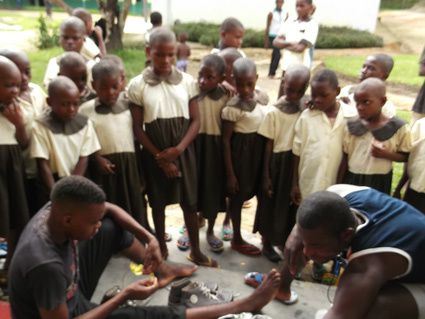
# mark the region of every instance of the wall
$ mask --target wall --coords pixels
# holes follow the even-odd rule
[[[204,21],[220,23],[224,19],[229,16],[234,16],[241,20],[246,27],[257,29],[264,29],[268,12],[274,8],[275,0],[152,0],[152,11],[159,11],[163,14],[165,23],[171,24],[177,19],[183,22],[196,21]],[[331,25],[346,26],[357,29],[374,31],[379,10],[380,0],[314,0],[317,9],[314,17],[322,24]],[[295,4],[296,0],[285,0],[285,8],[290,9],[291,14],[295,15]]]

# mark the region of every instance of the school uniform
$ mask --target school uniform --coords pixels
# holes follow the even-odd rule
[[[356,107],[356,103],[354,99],[354,93],[357,86],[358,85],[348,85],[341,89],[341,91],[338,97],[338,98],[347,97],[349,100],[349,104],[353,106],[354,108]],[[396,108],[394,104],[389,100],[387,100],[385,104],[384,104],[382,108],[382,112],[386,117],[391,118],[395,116],[396,116]]]
[[[103,105],[97,98],[83,104],[80,108],[79,112],[89,118],[93,123],[101,148],[98,153],[115,165],[114,174],[104,174],[97,169],[91,173],[95,180],[102,188],[106,192],[107,200],[121,207],[128,212],[137,220],[142,224],[147,225],[147,220],[141,220],[141,216],[145,216],[144,211],[144,207],[140,190],[140,183],[134,144],[134,139],[132,127],[132,119],[129,108],[129,102],[126,93],[122,92],[114,105],[110,106]]]
[[[61,58],[66,52],[56,57],[51,58],[48,63],[45,73],[43,81],[44,86],[47,88],[52,80],[57,77],[60,70],[59,62]],[[87,83],[90,87],[91,84],[92,78],[92,73],[91,71],[93,67],[96,63],[96,61],[92,59],[87,59],[83,56],[84,57],[86,61],[87,73]]]
[[[415,122],[411,130],[412,146],[407,166],[407,171],[409,178],[409,183],[405,195],[404,200],[425,214],[425,169],[424,171],[425,163],[425,117]]]
[[[300,109],[304,102],[303,100],[296,104],[292,104],[286,101],[285,97],[282,97],[265,117],[257,133],[268,139],[273,141],[273,150],[270,162],[270,175],[273,195],[271,199],[261,190],[256,213],[254,228],[254,232],[259,231],[261,235],[267,239],[274,245],[284,245],[287,238],[295,223],[295,210],[290,203],[290,194],[292,182],[292,164],[293,158],[292,149],[295,125],[301,113]]]
[[[21,98],[18,98],[18,102],[21,107],[27,133],[30,138],[32,135],[32,128],[34,120],[39,116],[48,111],[48,107],[45,93],[38,84],[29,83],[29,92],[30,102]],[[43,203],[38,203],[36,196],[37,190],[39,186],[37,182],[37,167],[35,159],[31,158],[29,147],[22,151],[24,161],[26,180],[26,193],[28,202],[28,206],[31,216],[36,213]]]
[[[198,179],[198,209],[206,219],[215,218],[218,212],[222,212],[226,210],[225,197],[225,187],[226,183],[221,134],[221,113],[229,98],[222,89],[218,88],[212,92],[200,96],[198,101],[200,118],[200,128],[199,133],[195,141]]]
[[[425,82],[424,82],[418,94],[414,104],[412,108],[412,113],[413,121],[415,121],[421,118],[425,117]],[[425,64],[425,47],[421,55],[419,63],[422,65]]]
[[[317,39],[318,34],[319,26],[316,20],[311,18],[307,21],[302,21],[298,19],[288,19],[286,23],[283,24],[279,32],[278,36],[282,36],[285,37],[286,41],[298,43],[303,43],[307,46],[304,51],[299,53],[291,51],[287,49],[282,49],[282,58],[281,67],[284,72],[290,65],[295,64],[302,64],[309,68],[311,67],[312,61],[311,56],[308,49],[314,47]]]
[[[355,110],[350,106],[340,102],[340,107],[336,118],[333,125],[325,113],[319,110],[311,109],[307,109],[303,111],[295,126],[295,132],[292,153],[300,158],[298,171],[299,175],[299,186],[302,197],[303,198],[314,192],[324,190],[335,183],[340,163],[342,159],[343,151],[343,134],[347,119],[351,117],[355,116]]]
[[[266,102],[260,96],[256,94],[253,100],[248,102],[239,100],[241,99],[237,96],[231,99],[223,110],[221,116],[223,120],[234,122],[234,128],[231,140],[231,153],[233,168],[239,187],[238,192],[230,197],[236,199],[245,201],[257,194],[261,179],[262,164],[265,139],[260,135],[256,133],[269,109]]]
[[[91,100],[92,100],[97,97],[96,93],[94,91],[90,90],[92,89],[88,86],[87,85],[83,93],[81,95],[80,93],[79,101],[80,105],[81,105]]]
[[[30,147],[30,153],[32,158],[39,158],[48,160],[52,174],[56,175],[60,178],[71,175],[80,157],[87,157],[100,149],[100,145],[91,121],[85,116],[81,114],[77,114],[73,119],[65,123],[58,121],[50,111],[37,118],[34,123],[33,130],[33,137]]]
[[[219,47],[217,48],[213,48],[210,52],[210,54],[218,54],[223,50],[224,50],[224,48],[222,49],[220,48],[221,44],[219,42]],[[243,58],[246,58],[247,57],[245,53],[241,48],[236,48],[239,53],[240,53]]]
[[[344,134],[343,148],[348,157],[348,171],[344,179],[344,183],[362,186],[368,186],[390,195],[391,190],[392,176],[392,161],[385,159],[373,157],[371,153],[372,146],[384,147],[390,151],[397,152],[409,153],[411,146],[409,127],[406,123],[397,117],[392,117],[384,126],[370,131],[359,118],[348,122]]]
[[[0,200],[0,237],[6,237],[10,230],[22,230],[29,218],[25,189],[25,172],[21,148],[15,136],[16,131],[15,126],[4,117],[0,111]]]
[[[89,37],[87,36],[86,35],[85,40],[80,52],[87,60],[95,60],[95,59],[100,57],[100,50],[96,43]]]
[[[142,73],[131,80],[128,86],[128,97],[131,102],[143,108],[144,129],[151,142],[161,151],[171,147],[175,147],[180,142],[187,132],[191,121],[189,113],[189,103],[198,93],[198,85],[191,75],[179,71],[174,67],[167,79],[161,79],[154,73],[152,68],[148,67]],[[181,173],[181,177],[167,178],[156,162],[155,157],[143,148],[142,153],[142,164],[145,172],[148,198],[151,206],[156,207],[177,203],[188,205],[196,209],[197,193],[196,159],[194,146],[192,142],[181,155],[176,159],[175,164]]]

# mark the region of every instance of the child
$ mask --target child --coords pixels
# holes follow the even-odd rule
[[[77,8],[72,11],[72,15],[82,20],[85,24],[86,34],[83,46],[80,53],[88,60],[92,60],[102,58],[106,55],[106,48],[105,44],[103,40],[103,32],[101,28],[97,26],[93,28],[93,22],[91,14],[85,9],[81,8]],[[93,40],[92,37],[96,39],[96,41]]]
[[[355,116],[356,112],[350,106],[336,100],[340,90],[336,74],[332,70],[325,69],[318,72],[313,78],[311,82],[311,93],[312,97],[309,108],[303,111],[295,126],[295,131],[293,147],[292,151],[294,155],[293,164],[293,178],[291,194],[291,200],[294,204],[299,205],[302,199],[314,192],[324,190],[328,187],[336,183],[338,170],[343,154],[343,134],[346,123],[346,119]]]
[[[181,72],[173,67],[175,55],[176,41],[174,33],[166,28],[155,28],[150,37],[150,46],[148,50],[153,66],[145,69],[142,74],[132,79],[128,87],[128,94],[131,104],[130,106],[133,118],[133,128],[136,139],[143,147],[142,153],[147,183],[147,191],[149,202],[152,207],[156,234],[164,259],[169,255],[165,241],[165,205],[179,203],[182,208],[190,240],[191,252],[188,259],[200,265],[217,267],[217,262],[206,256],[200,251],[197,217],[196,211],[197,201],[196,187],[197,183],[196,172],[196,161],[193,142],[199,130],[199,118],[198,105],[196,100],[197,90],[196,82],[190,75]],[[189,243],[179,242],[179,246],[188,247]]]
[[[217,48],[212,49],[211,54],[216,54],[224,49],[229,48],[235,48],[240,52],[243,57],[246,57],[245,53],[239,48],[241,48],[245,31],[244,27],[240,21],[235,18],[231,17],[225,19],[222,23],[220,29],[220,39],[219,44]]]
[[[62,47],[65,52],[75,52],[80,53],[84,42],[86,32],[86,28],[84,23],[81,19],[72,16],[67,18],[61,23],[60,30],[60,43]],[[43,82],[46,88],[47,88],[51,80],[57,76],[59,72],[59,63],[61,56],[50,58],[47,66]],[[91,74],[91,68],[96,62],[91,59],[85,59],[87,70],[88,80],[89,78],[88,84],[90,82]]]
[[[412,108],[412,123],[421,118],[425,117],[425,81],[419,92],[414,104]],[[421,55],[419,63],[420,64],[419,71],[419,76],[425,76],[425,47]]]
[[[93,67],[93,87],[97,94],[97,98],[84,103],[80,108],[80,113],[87,116],[93,123],[101,148],[95,155],[95,160],[97,164],[97,172],[93,172],[97,182],[105,191],[108,201],[118,205],[128,212],[140,223],[145,227],[147,219],[140,190],[140,183],[135,152],[132,125],[132,120],[129,108],[126,93],[122,91],[121,72],[118,65],[109,59],[101,61]]]
[[[231,248],[245,255],[258,255],[262,252],[256,247],[248,243],[242,238],[240,226],[241,222],[241,211],[244,201],[256,195],[261,178],[262,157],[263,151],[264,139],[256,133],[267,111],[265,104],[255,92],[255,87],[258,76],[254,62],[246,58],[241,58],[236,60],[233,66],[235,85],[236,83],[237,96],[230,100],[222,112],[222,118],[223,122],[222,126],[223,148],[227,182],[226,186],[229,197],[229,209],[232,221],[234,233],[231,243]]]
[[[422,118],[415,121],[411,130],[412,147],[408,159],[407,168],[399,182],[394,194],[394,197],[400,198],[400,192],[403,186],[408,182],[408,186],[403,199],[420,211],[425,214],[425,176],[424,172],[425,156],[425,118]]]
[[[190,48],[186,42],[188,39],[188,34],[185,32],[181,32],[183,33],[180,33],[178,38],[179,42],[177,46],[177,52],[176,54],[177,58],[176,67],[181,71],[186,72],[187,70],[188,60],[191,54],[191,52]]]
[[[62,76],[58,76],[49,85],[47,102],[51,109],[49,112],[36,119],[33,128],[33,137],[30,151],[31,157],[36,158],[39,177],[44,186],[45,190],[44,194],[39,194],[47,199],[49,194],[55,181],[62,177],[72,175],[84,175],[87,167],[88,156],[99,150],[100,146],[91,121],[84,115],[78,114],[79,100],[79,92],[77,86],[69,78]]]
[[[195,141],[197,159],[198,175],[198,209],[204,218],[208,219],[208,226],[206,239],[213,252],[221,252],[223,249],[223,242],[214,235],[214,226],[218,211],[226,211],[225,194],[225,185],[224,166],[222,149],[221,128],[221,111],[228,101],[228,97],[224,91],[219,85],[224,80],[225,72],[225,62],[219,55],[207,55],[201,62],[198,81],[200,93],[198,101],[200,117],[200,128],[199,133]]]
[[[17,66],[21,73],[21,83],[19,95],[17,100],[21,108],[23,118],[28,136],[30,136],[34,119],[47,110],[46,95],[42,89],[37,84],[30,82],[31,78],[31,67],[27,56],[24,51],[3,49],[4,50],[0,50],[0,54],[10,59]],[[28,203],[28,207],[31,215],[35,214],[40,207],[36,200],[36,195],[37,183],[36,179],[37,171],[35,160],[30,158],[29,150],[27,147],[23,152],[26,177],[26,191]]]
[[[0,272],[0,288],[7,287],[7,271],[19,234],[23,229],[29,217],[25,192],[24,169],[21,149],[28,147],[29,137],[27,133],[21,108],[17,99],[19,94],[21,83],[21,74],[17,66],[10,60],[4,56],[0,56],[0,200],[0,238],[6,238],[8,245],[8,249],[6,261],[2,272]]]
[[[87,69],[85,61],[83,57],[79,54],[75,52],[67,52],[60,58],[59,65],[59,75],[65,76],[72,80],[76,85],[79,91],[80,97],[80,105],[96,97],[96,95],[91,89],[88,85],[87,76]]]
[[[152,12],[150,15],[150,21],[152,25],[152,28],[146,31],[144,35],[145,49],[145,53],[146,57],[145,62],[145,67],[151,66],[150,65],[151,61],[149,56],[148,49],[150,45],[150,36],[153,31],[157,28],[162,26],[162,16],[160,12]]]
[[[359,118],[348,122],[344,135],[343,143],[344,155],[340,166],[338,178],[338,183],[343,182],[347,184],[372,187],[382,192],[390,194],[392,179],[392,161],[406,162],[410,148],[410,134],[408,126],[403,121],[396,117],[389,118],[383,114],[382,109],[386,101],[385,83],[377,78],[368,78],[358,85],[354,94],[354,97],[359,116]]]
[[[126,78],[125,67],[123,61],[118,56],[109,54],[102,59],[105,60],[109,60],[114,62],[118,67],[120,71],[121,77],[120,75],[121,81],[121,89],[122,91],[125,90],[126,84]]]
[[[292,174],[292,148],[295,124],[304,106],[304,101],[303,97],[308,86],[310,75],[309,69],[301,65],[295,65],[288,68],[285,74],[285,96],[278,100],[273,108],[266,116],[257,133],[267,138],[264,154],[262,190],[259,197],[254,228],[254,232],[259,231],[262,236],[263,246],[262,252],[270,261],[275,262],[279,261],[280,257],[274,249],[273,244],[283,247],[290,232],[295,223],[295,210],[290,203],[290,197]]]
[[[367,57],[361,69],[359,80],[361,82],[369,78],[377,78],[385,82],[389,76],[393,68],[394,64],[393,58],[386,54],[381,53],[377,54],[374,54]],[[354,100],[354,93],[356,89],[356,85],[348,85],[342,89],[339,98],[345,103],[350,105],[355,106],[356,104]],[[396,115],[396,111],[395,107],[393,103],[387,99],[385,104],[382,109],[382,112],[386,117],[391,118]]]
[[[297,0],[296,3],[297,19],[293,20],[289,19],[282,27],[277,37],[273,42],[273,46],[283,49],[282,56],[282,62],[281,67],[283,71],[282,80],[280,84],[278,98],[279,98],[284,94],[283,87],[283,75],[287,68],[292,64],[302,64],[311,69],[312,62],[309,48],[314,47],[318,34],[319,27],[317,22],[311,18],[311,13],[313,10],[313,5],[312,0]]]

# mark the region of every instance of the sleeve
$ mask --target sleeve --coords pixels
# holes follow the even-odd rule
[[[241,111],[238,109],[234,107],[230,107],[228,106],[224,108],[223,108],[221,116],[222,119],[228,121],[232,122],[236,122],[241,119],[243,115]]]
[[[313,19],[312,18],[308,24],[307,24],[304,35],[301,41],[301,42],[306,41],[310,47],[314,47],[318,36],[319,27],[317,22]]]
[[[292,151],[294,155],[299,156],[300,156],[301,152],[302,140],[302,132],[303,122],[303,118],[301,115],[300,118],[297,120],[294,131],[294,137]]]
[[[410,153],[412,145],[411,140],[411,135],[408,124],[405,124],[404,126],[400,128],[397,134],[399,137],[399,142],[397,147],[397,151],[399,152]]]
[[[46,130],[42,125],[35,123],[32,128],[32,137],[30,143],[30,157],[33,158],[38,158],[47,159],[47,161],[50,157],[50,145],[46,132]]]
[[[387,100],[387,101],[382,108],[382,112],[386,117],[391,118],[395,116],[396,116],[396,109],[393,103],[392,102]]]
[[[421,120],[417,120],[413,125],[411,131],[411,139],[412,143],[415,143],[425,139],[425,120],[423,119],[419,119]]]
[[[349,154],[350,142],[350,134],[346,125],[343,132],[343,137],[342,142],[343,140],[343,151],[345,154]]]
[[[197,81],[191,76],[189,77],[188,78],[186,84],[188,95],[189,93],[189,100],[190,100],[195,97],[199,94],[199,87]]]
[[[43,81],[45,88],[48,88],[49,85],[52,80],[58,76],[59,70],[58,57],[53,57],[55,58],[51,58],[48,63]]]
[[[260,126],[258,130],[258,134],[263,136],[267,138],[268,139],[274,140],[275,136],[274,132],[275,132],[276,127],[275,129],[274,112],[272,111],[268,113],[267,113]]]
[[[84,56],[90,60],[94,59],[95,57],[99,56],[100,52],[100,50],[99,48],[92,39],[86,36],[85,39],[83,46],[80,53]]]
[[[140,106],[144,106],[143,97],[143,92],[144,82],[141,74],[131,80],[127,87],[127,95],[130,102]]]
[[[27,280],[29,288],[29,292],[35,301],[37,308],[43,308],[49,310],[51,310],[66,302],[67,281],[62,268],[58,263],[49,263],[37,267],[29,272],[27,276]]]
[[[88,156],[101,149],[100,144],[99,142],[91,120],[88,120],[87,124],[86,135],[85,133],[83,144],[80,152],[80,156]]]

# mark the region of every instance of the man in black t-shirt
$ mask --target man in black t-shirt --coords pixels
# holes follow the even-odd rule
[[[157,240],[128,214],[120,208],[105,201],[105,193],[96,185],[83,177],[72,176],[61,179],[54,187],[51,194],[51,202],[41,209],[28,224],[21,236],[9,270],[9,292],[13,319],[30,319],[101,318],[203,318],[216,318],[227,313],[259,310],[276,295],[280,276],[274,269],[269,275],[267,280],[249,297],[227,304],[185,310],[181,307],[118,307],[130,299],[145,299],[177,277],[190,276],[197,268],[193,266],[174,266],[163,262]],[[145,273],[155,272],[157,277],[132,283],[111,299],[101,305],[92,304],[90,301],[99,279],[111,256],[119,251],[137,263],[143,263]]]

